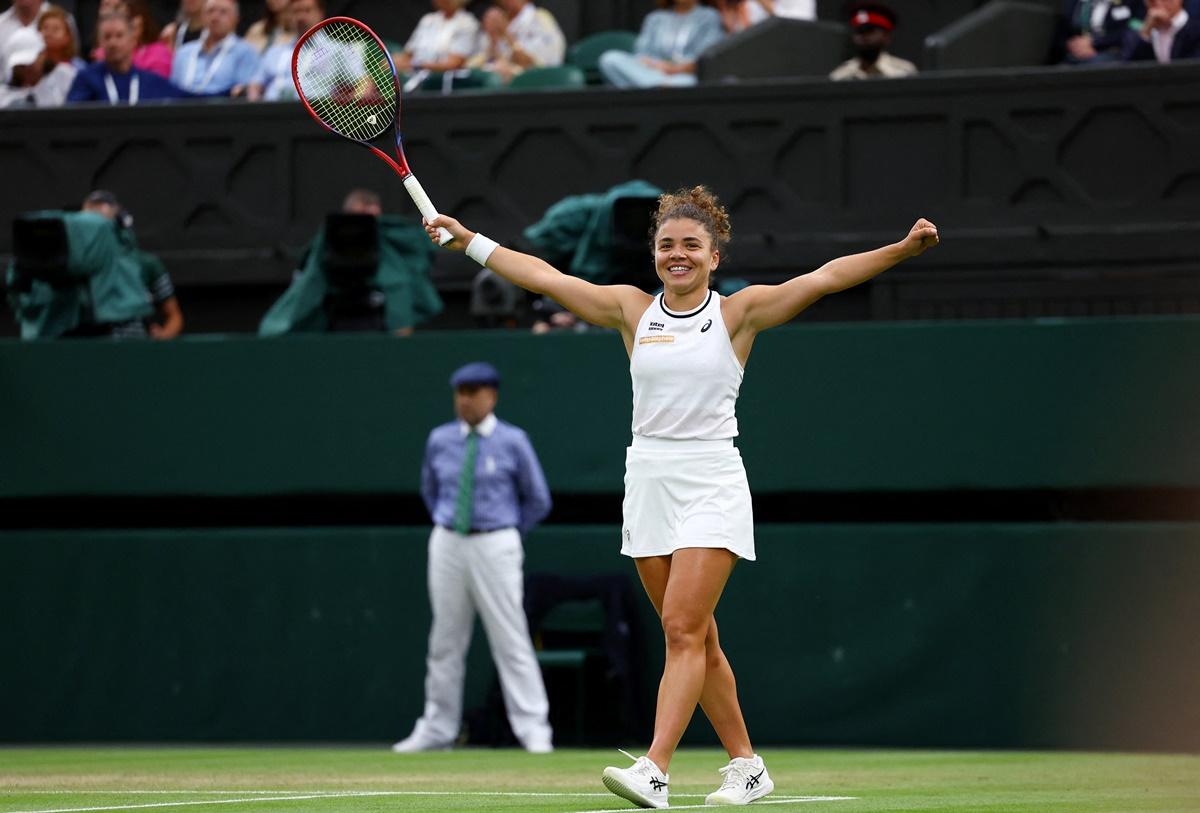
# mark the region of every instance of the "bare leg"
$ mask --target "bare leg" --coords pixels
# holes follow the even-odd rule
[[[713,611],[736,560],[734,554],[722,549],[691,548],[678,550],[671,556],[639,558],[636,562],[642,582],[663,623],[667,649],[667,657],[658,697],[654,739],[648,756],[665,772],[681,737],[699,701],[730,756],[749,756],[753,753],[736,695],[736,684],[728,661],[721,650]]]

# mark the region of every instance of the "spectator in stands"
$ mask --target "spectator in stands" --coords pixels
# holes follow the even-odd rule
[[[38,32],[41,36],[45,47],[44,58],[55,65],[67,63],[78,69],[86,67],[87,63],[80,55],[80,45],[77,39],[73,18],[65,9],[56,5],[47,5],[38,21]]]
[[[1146,61],[1155,60],[1162,65],[1180,60],[1200,58],[1200,19],[1194,18],[1183,7],[1183,0],[1146,0],[1147,12],[1140,31],[1130,30],[1126,32],[1122,54],[1124,61]]]
[[[295,42],[299,35],[294,33],[290,40],[272,45],[262,56],[254,76],[245,88],[235,88],[232,95],[240,95],[243,90],[247,98],[252,101],[264,100],[269,101],[289,100],[297,98],[291,71],[291,61]],[[288,12],[297,32],[303,33],[323,19],[325,15],[325,0],[290,0]]]
[[[875,2],[858,3],[851,7],[850,23],[852,30],[852,42],[857,55],[835,69],[829,76],[834,80],[850,80],[880,78],[896,78],[917,74],[917,68],[913,63],[894,56],[887,52],[897,21],[897,15],[889,6]]]
[[[58,6],[52,6],[42,14],[36,33],[23,28],[10,37],[7,63],[1,66],[6,84],[0,91],[0,107],[26,105],[45,107],[59,106],[64,102],[79,67],[87,64],[78,58],[76,42],[65,11]]]
[[[1126,32],[1132,27],[1137,28],[1145,13],[1144,0],[1066,0],[1057,30],[1052,61],[1078,64],[1119,61]]]
[[[173,60],[171,78],[175,84],[195,94],[220,95],[228,93],[236,86],[248,84],[258,66],[258,56],[252,47],[235,33],[240,13],[235,0],[206,0],[204,10],[205,30],[200,39],[186,44],[177,50]]]
[[[428,585],[432,619],[427,653],[424,708],[410,735],[391,747],[397,754],[449,749],[460,732],[466,659],[477,613],[482,621],[499,676],[511,729],[524,748],[533,754],[553,751],[548,699],[523,608],[524,581],[522,537],[549,513],[552,499],[537,455],[525,431],[494,416],[501,376],[491,364],[476,361],[457,369],[450,378],[456,420],[434,428],[427,439],[421,470],[421,495],[434,525],[428,547]]]
[[[661,9],[652,12],[645,18],[635,45],[635,53],[613,50],[602,54],[599,61],[600,71],[610,84],[624,88],[692,85],[696,83],[696,61],[700,54],[723,36],[721,17],[715,9],[700,5],[698,0],[658,0]]]
[[[183,326],[183,316],[170,278],[164,265],[157,256],[139,249],[134,250],[140,265],[140,277],[155,311],[146,324],[147,331],[152,338],[162,340],[175,338],[181,333]],[[127,234],[130,243],[135,244],[132,231],[133,221],[131,215],[123,209],[115,195],[108,190],[94,190],[84,199],[81,210],[98,214],[117,223]]]
[[[530,68],[558,66],[562,64],[566,48],[565,38],[554,16],[547,10],[536,6],[528,0],[495,0],[495,4],[485,12],[482,22],[483,44],[481,52],[470,61],[472,65],[497,74],[507,83],[516,75]]]
[[[180,6],[174,21],[165,26],[160,34],[160,39],[171,48],[172,52],[177,52],[183,45],[199,39],[205,28],[204,14],[205,0],[180,0]]]
[[[292,19],[289,0],[265,0],[264,16],[247,29],[243,37],[258,53],[263,54],[273,45],[294,43],[298,27]],[[302,34],[305,29],[299,29]]]
[[[716,6],[721,14],[723,26],[728,33],[735,33],[772,17],[779,17],[808,20],[816,20],[815,0],[717,0]]]
[[[161,29],[158,23],[145,0],[103,0],[100,7],[101,15],[112,12],[126,14],[133,22],[136,45],[133,56],[133,67],[153,73],[165,78],[170,78],[172,59],[172,51],[167,45],[160,41]],[[92,54],[93,61],[104,61],[104,50],[98,43]]]
[[[36,26],[43,4],[42,0],[13,0],[12,6],[0,15],[0,63],[7,58],[8,42],[13,35],[20,30],[26,30],[36,32]]]
[[[394,55],[396,66],[399,71],[406,74],[421,72],[446,72],[463,68],[469,58],[477,49],[479,26],[477,19],[463,8],[466,0],[432,0],[433,10],[423,16],[401,52]]]
[[[0,68],[4,65],[7,55],[9,39],[19,30],[27,30],[36,34],[42,15],[52,8],[52,4],[46,0],[13,0],[12,6],[0,14]],[[66,20],[73,36],[78,40],[78,33],[74,19],[70,14],[66,14]]]
[[[133,23],[127,15],[120,13],[110,13],[101,17],[98,24],[98,36],[105,53],[105,62],[91,64],[78,72],[67,95],[67,102],[107,101],[111,106],[124,102],[133,105],[146,100],[184,98],[192,95],[157,74],[133,67],[132,56],[136,43]]]

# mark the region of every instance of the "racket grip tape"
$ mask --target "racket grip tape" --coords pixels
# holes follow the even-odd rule
[[[439,216],[432,202],[415,175],[410,174],[404,179],[403,184],[425,220],[429,221]],[[450,232],[443,227],[439,227],[439,245],[445,245],[454,239]]]

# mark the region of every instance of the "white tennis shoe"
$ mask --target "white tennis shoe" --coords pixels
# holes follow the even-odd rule
[[[744,805],[770,794],[774,789],[774,785],[760,756],[755,755],[751,758],[734,758],[724,767],[719,770],[723,777],[723,782],[720,788],[707,796],[705,801],[706,805]]]
[[[654,762],[645,756],[635,758],[626,752],[620,751],[635,762],[630,768],[605,767],[601,780],[609,791],[622,798],[626,799],[643,808],[652,808],[659,809],[668,807],[668,791],[669,775],[663,773]]]

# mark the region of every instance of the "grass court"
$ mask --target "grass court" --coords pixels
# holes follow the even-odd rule
[[[625,765],[625,757],[613,750],[564,749],[540,757],[513,750],[466,749],[443,753],[396,755],[381,747],[228,748],[224,747],[44,747],[0,748],[0,813],[64,813],[78,811],[219,811],[223,813],[362,813],[366,811],[535,811],[576,813],[637,809],[606,792],[598,779],[605,764]],[[938,751],[763,749],[776,789],[775,794],[752,805],[768,810],[849,813],[864,811],[993,811],[1005,813],[1166,811],[1189,813],[1200,811],[1200,755]],[[706,794],[718,787],[725,754],[713,749],[683,749],[671,767],[672,808],[700,809]]]

